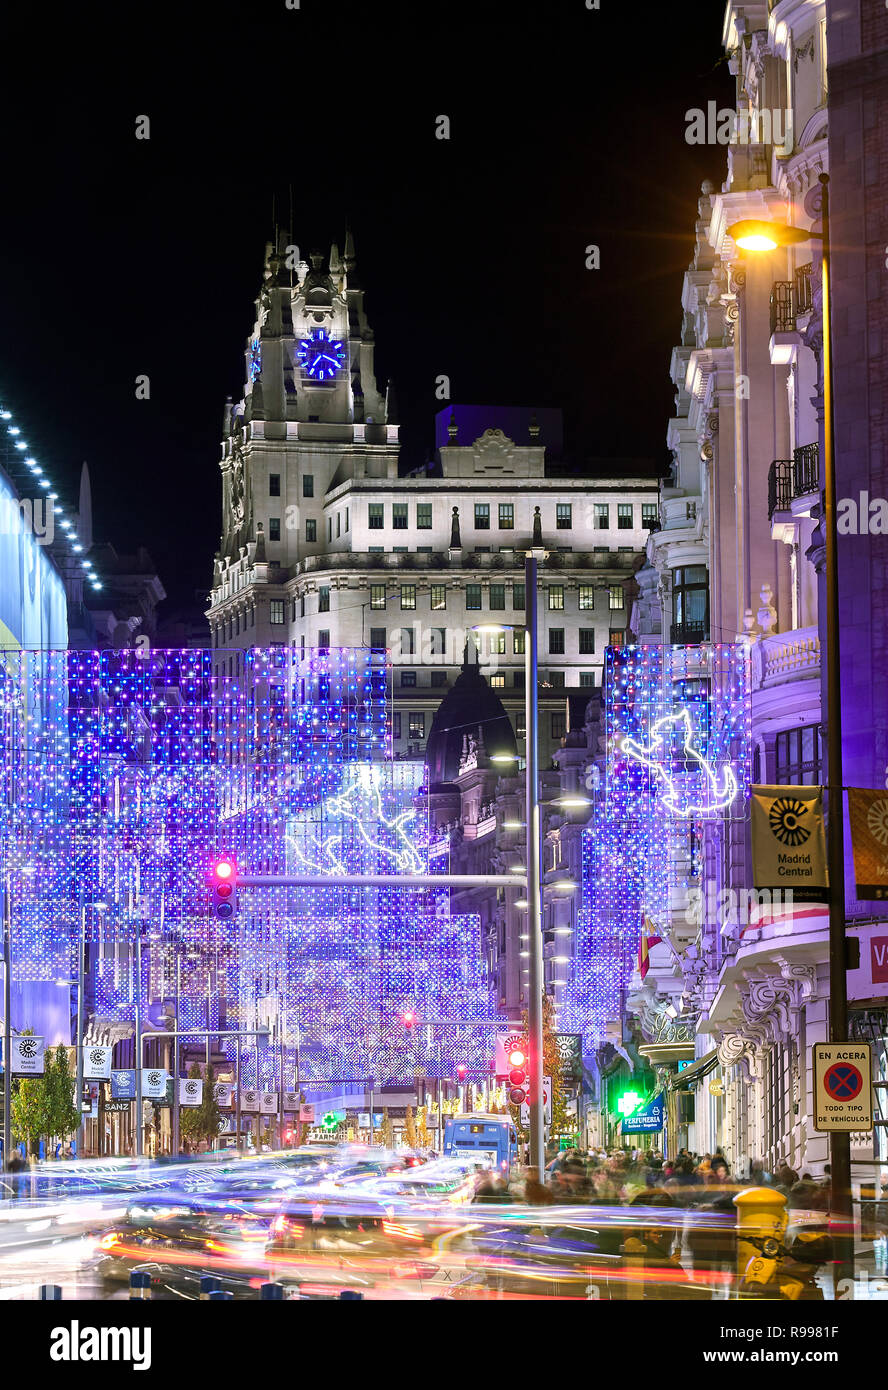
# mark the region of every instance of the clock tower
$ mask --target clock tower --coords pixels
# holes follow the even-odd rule
[[[221,545],[215,561],[212,604],[237,595],[248,622],[235,621],[230,637],[225,623],[225,646],[247,647],[279,640],[264,612],[271,598],[285,595],[286,583],[305,560],[329,547],[329,495],[353,477],[397,477],[398,429],[375,381],[373,333],[367,321],[351,232],[347,232],[343,256],[334,243],[327,258],[315,250],[306,262],[284,232],[267,246],[254,323],[245,345],[245,390],[238,403],[226,402],[222,443],[223,521]]]

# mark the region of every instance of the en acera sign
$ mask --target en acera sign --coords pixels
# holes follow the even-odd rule
[[[815,1129],[822,1131],[870,1131],[873,1127],[873,1115],[871,1073],[871,1049],[869,1044],[856,1042],[850,1043],[820,1043],[813,1046]]]

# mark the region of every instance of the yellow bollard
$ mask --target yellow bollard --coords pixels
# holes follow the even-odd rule
[[[739,1193],[733,1198],[737,1211],[737,1298],[766,1298],[765,1287],[772,1286],[776,1298],[777,1272],[781,1259],[782,1238],[789,1223],[785,1195],[771,1188],[753,1187]]]

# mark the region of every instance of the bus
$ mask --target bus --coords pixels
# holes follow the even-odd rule
[[[506,1115],[481,1113],[455,1115],[446,1121],[443,1149],[445,1156],[475,1158],[488,1161],[490,1167],[507,1172],[518,1155],[516,1131],[510,1117]]]

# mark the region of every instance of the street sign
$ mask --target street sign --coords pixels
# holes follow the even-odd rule
[[[873,1113],[871,1071],[871,1046],[867,1043],[820,1043],[813,1046],[815,1129],[822,1131],[870,1131],[873,1127]]]
[[[129,1101],[135,1097],[136,1089],[136,1075],[135,1070],[112,1070],[111,1077],[111,1096],[113,1100]]]
[[[552,1124],[552,1083],[550,1077],[543,1077],[544,1124],[548,1125]],[[527,1126],[530,1120],[530,1109],[529,1102],[523,1102],[520,1107],[520,1116],[522,1125]]]
[[[105,1113],[127,1113],[130,1109],[131,1101],[122,1099],[112,1099],[105,1102],[104,1107]]]
[[[162,1068],[142,1068],[142,1092],[143,1098],[160,1101],[165,1098],[167,1083],[167,1071]]]
[[[94,1080],[110,1080],[111,1076],[112,1056],[113,1049],[111,1045],[85,1044],[82,1049],[82,1073],[85,1079]]]
[[[195,1107],[202,1103],[203,1093],[203,1080],[194,1078],[179,1078],[179,1104],[186,1107],[190,1106]]]
[[[10,1043],[11,1071],[13,1076],[31,1076],[44,1074],[44,1038],[31,1035],[26,1035],[12,1038]]]
[[[664,1128],[665,1108],[664,1096],[660,1094],[653,1098],[643,1107],[623,1116],[620,1122],[621,1131],[622,1135],[660,1132]]]

